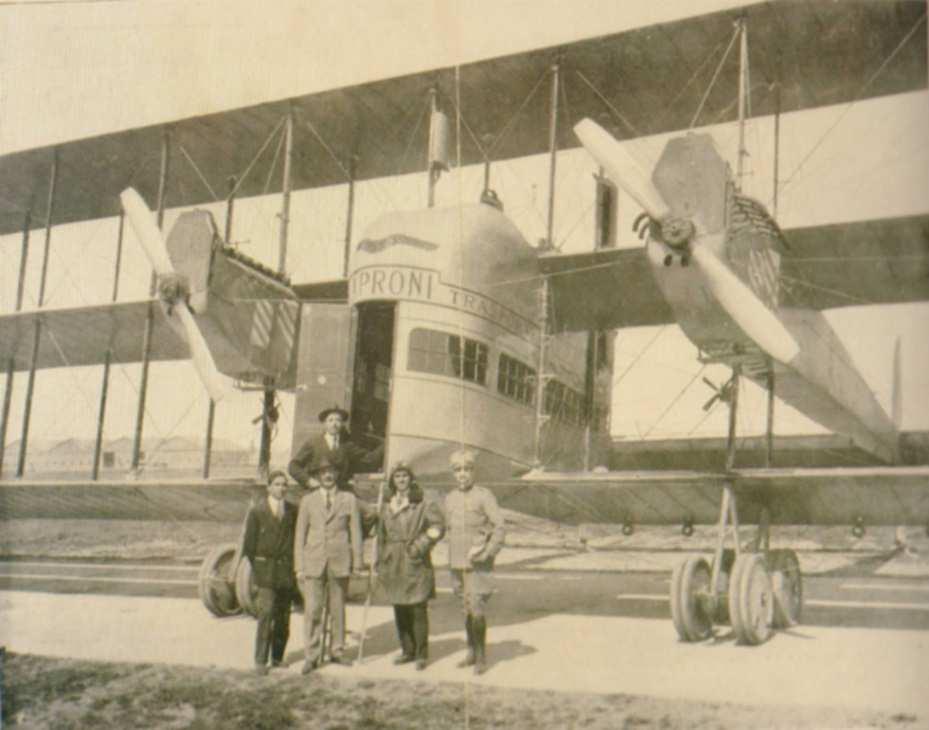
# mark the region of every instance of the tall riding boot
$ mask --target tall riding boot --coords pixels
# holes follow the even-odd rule
[[[468,647],[465,659],[459,662],[457,666],[461,668],[475,665],[476,658],[474,632],[473,624],[474,619],[469,612],[466,616],[465,624]]]
[[[482,675],[487,669],[486,658],[486,619],[482,616],[472,618],[472,628],[475,654],[474,669],[474,675]]]

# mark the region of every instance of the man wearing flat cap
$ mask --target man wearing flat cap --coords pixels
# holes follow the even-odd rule
[[[294,569],[305,602],[304,625],[305,662],[302,673],[309,673],[322,662],[323,608],[327,604],[332,620],[331,661],[342,664],[350,663],[343,657],[345,637],[345,601],[351,572],[362,570],[362,534],[360,513],[356,497],[350,492],[337,489],[337,476],[343,467],[336,455],[322,454],[312,468],[312,475],[321,486],[302,497],[297,518],[294,542]]]
[[[319,420],[323,425],[323,432],[309,438],[302,446],[290,463],[288,470],[291,476],[304,487],[314,487],[318,485],[312,474],[323,454],[332,457],[340,465],[336,480],[339,487],[343,489],[347,488],[347,482],[356,472],[375,471],[380,469],[383,451],[382,445],[370,452],[350,440],[346,427],[349,416],[348,412],[337,405],[333,405],[320,412]]]

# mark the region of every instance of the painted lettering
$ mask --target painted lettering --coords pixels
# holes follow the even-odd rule
[[[422,293],[422,284],[423,272],[417,271],[411,271],[409,274],[409,297],[419,297]]]
[[[369,299],[386,297],[424,301],[434,301],[437,296],[440,304],[470,313],[496,323],[513,332],[528,335],[534,330],[532,323],[524,319],[494,300],[480,294],[469,292],[454,285],[443,283],[437,272],[402,266],[380,266],[367,268],[354,272],[350,282],[350,298],[353,304]]]
[[[372,295],[377,294],[384,294],[383,287],[385,275],[384,271],[380,269],[374,270],[372,275],[371,290]]]
[[[388,280],[388,289],[391,295],[395,296],[399,296],[404,293],[406,282],[406,278],[401,270],[394,270],[390,272]]]
[[[370,282],[370,273],[367,271],[362,271],[357,277],[358,286],[357,289],[358,292],[364,292],[367,288]]]

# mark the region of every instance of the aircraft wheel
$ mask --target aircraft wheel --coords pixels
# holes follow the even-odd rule
[[[246,613],[253,617],[257,617],[257,586],[254,584],[252,566],[248,559],[244,558],[240,560],[235,576],[235,594],[239,604]]]
[[[756,553],[742,553],[735,561],[730,579],[728,600],[731,623],[738,642],[742,644],[755,645],[763,643],[771,636],[772,630],[774,602],[771,578],[768,572],[763,555]]]
[[[235,615],[241,612],[235,593],[234,580],[235,560],[237,556],[236,545],[231,543],[218,546],[208,553],[201,566],[198,578],[198,594],[205,607],[214,615],[218,617],[223,617]]]
[[[682,641],[693,642],[705,640],[712,635],[713,620],[709,606],[711,598],[711,573],[709,565],[704,558],[697,556],[690,556],[677,565],[672,573],[671,588],[671,610],[673,623]]]
[[[790,549],[770,550],[768,562],[770,569],[774,599],[773,628],[786,628],[799,624],[801,619],[803,598],[802,573],[796,552]]]

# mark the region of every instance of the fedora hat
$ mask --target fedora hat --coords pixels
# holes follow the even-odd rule
[[[349,417],[349,413],[347,411],[336,404],[324,409],[319,413],[318,418],[320,422],[324,422],[331,413],[338,413],[341,417],[343,421],[348,421]]]

